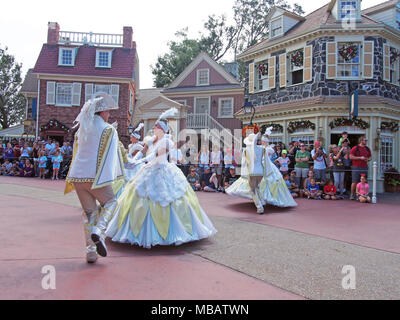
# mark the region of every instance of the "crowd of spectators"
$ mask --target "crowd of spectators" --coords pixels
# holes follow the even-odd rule
[[[69,142],[64,142],[62,148],[56,140],[42,140],[28,141],[22,138],[18,140],[16,139],[9,141],[0,140],[0,175],[22,177],[40,177],[41,179],[50,178],[56,180],[65,177],[65,171],[68,171],[68,166],[72,156],[72,148]]]

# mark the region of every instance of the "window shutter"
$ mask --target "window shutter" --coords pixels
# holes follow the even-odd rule
[[[364,62],[363,69],[363,77],[367,79],[372,79],[374,74],[374,42],[372,41],[365,41],[364,43],[363,50],[364,48],[363,55],[363,64]]]
[[[254,69],[255,65],[254,63],[250,63],[249,66],[249,93],[254,93]]]
[[[87,84],[89,83],[85,84],[85,102],[86,102],[92,98],[93,94],[93,84]]]
[[[287,83],[287,57],[286,52],[285,54],[281,54],[279,57],[279,65],[280,83],[280,87],[286,87]]]
[[[119,103],[119,85],[111,85],[111,97],[112,97],[118,106]]]
[[[312,81],[312,66],[313,50],[312,46],[306,46],[304,49],[304,64],[303,77],[303,81],[306,82]]]
[[[329,79],[333,79],[337,77],[337,46],[336,42],[328,42],[327,45],[327,63],[326,78]]]
[[[271,89],[275,88],[276,84],[276,73],[275,75],[276,69],[276,58],[275,56],[269,58],[269,78],[268,76],[269,82],[269,89]]]
[[[384,81],[390,81],[390,46],[386,44],[384,44],[384,49],[383,47],[384,53],[384,72],[383,77]]]
[[[81,102],[81,94],[82,84],[80,83],[73,83],[72,92],[72,106],[80,106]]]
[[[46,104],[49,105],[55,105],[56,91],[56,82],[47,82],[46,100]]]

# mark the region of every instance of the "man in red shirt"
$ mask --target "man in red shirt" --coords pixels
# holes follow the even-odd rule
[[[350,153],[350,158],[352,161],[352,179],[351,192],[350,201],[355,199],[354,193],[355,194],[357,183],[361,182],[360,181],[361,175],[368,177],[368,162],[372,160],[372,155],[370,149],[366,145],[368,141],[366,137],[361,137],[359,140],[359,144],[352,149]]]

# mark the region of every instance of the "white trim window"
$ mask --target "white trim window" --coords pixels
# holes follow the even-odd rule
[[[270,21],[270,38],[273,38],[279,36],[283,34],[283,17],[280,17]]]
[[[394,165],[393,148],[394,146],[393,141],[393,137],[385,136],[386,137],[381,137],[380,160],[381,172],[382,174],[388,169],[392,168]]]
[[[255,70],[254,72],[257,78],[255,80],[255,89],[256,91],[260,91],[269,89],[269,63],[268,58],[267,60],[261,61],[255,64]]]
[[[208,69],[201,69],[197,70],[197,86],[204,86],[209,85],[209,78],[210,70]]]
[[[293,85],[300,84],[304,82],[304,49],[300,48],[289,53],[288,56],[288,63],[290,67],[289,66],[288,83],[289,85]]]
[[[60,48],[59,51],[59,60],[58,65],[61,66],[74,66],[75,62],[75,49],[73,48]]]
[[[359,1],[341,1],[340,4],[339,12],[339,16],[341,20],[348,19],[346,20],[354,21],[358,19],[359,17]]]
[[[360,78],[361,74],[361,43],[357,42],[350,43],[346,42],[338,42],[337,45],[338,50],[337,59],[337,74],[339,78]],[[354,57],[350,58],[346,58],[339,52],[344,52],[352,49],[349,49],[349,45],[356,47],[356,52],[354,53]]]
[[[219,108],[218,112],[219,118],[233,118],[234,108],[234,98],[223,98],[219,99]]]
[[[290,141],[293,142],[297,142],[301,141],[306,145],[309,147],[313,146],[315,141],[315,137],[313,136],[291,136]]]
[[[112,51],[108,50],[96,50],[96,68],[111,68],[112,55]]]
[[[210,113],[210,98],[206,97],[208,98],[195,98],[195,104],[194,113],[197,114],[205,114],[209,115]]]
[[[85,85],[85,99],[86,103],[87,101],[95,96],[95,94],[101,93],[105,93],[111,96],[118,105],[119,101],[119,85],[99,85],[97,84],[95,85],[88,83],[86,84]]]
[[[269,138],[269,142],[270,144],[274,144],[283,143],[283,136],[270,136]]]
[[[71,83],[57,83],[56,90],[56,106],[72,106],[73,92],[73,84]]]

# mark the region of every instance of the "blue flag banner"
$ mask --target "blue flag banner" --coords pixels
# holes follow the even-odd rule
[[[37,98],[33,98],[32,101],[32,119],[36,119],[37,109]]]

